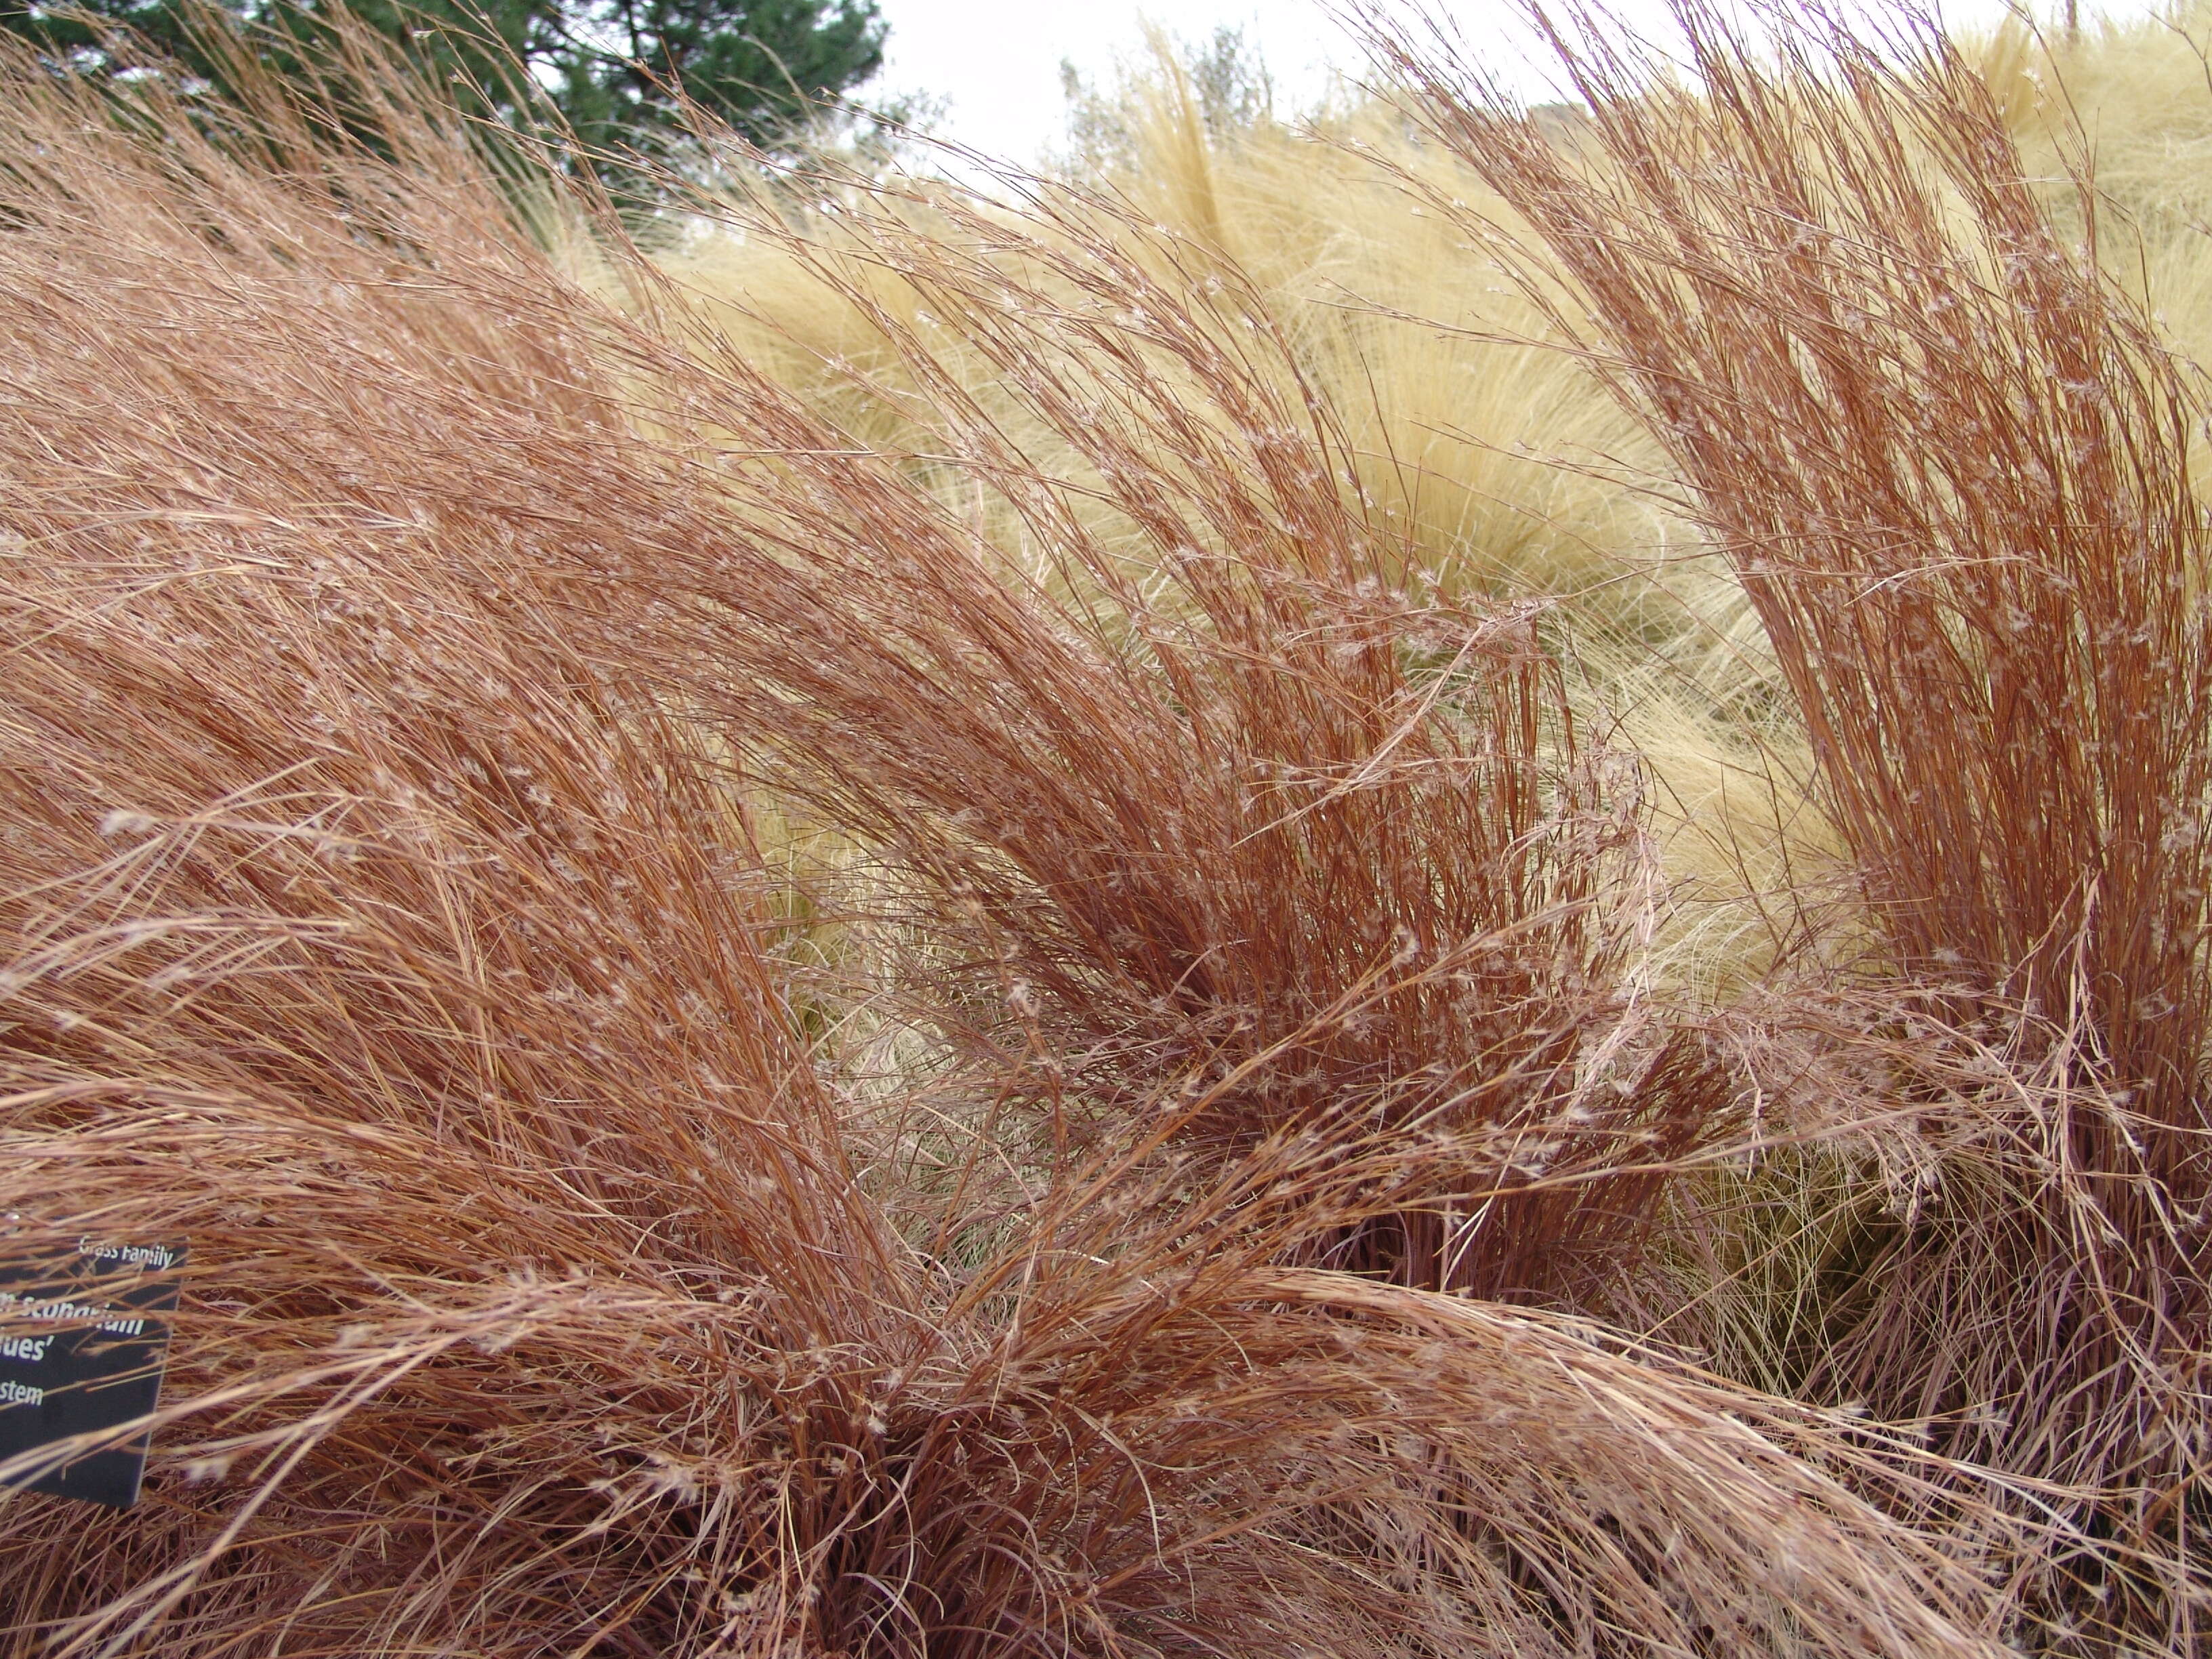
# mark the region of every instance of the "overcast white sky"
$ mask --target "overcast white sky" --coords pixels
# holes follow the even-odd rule
[[[1149,17],[1186,41],[1203,41],[1221,24],[1243,26],[1248,41],[1256,44],[1279,88],[1279,100],[1297,107],[1325,90],[1331,65],[1358,70],[1358,51],[1317,0],[877,0],[891,31],[885,73],[862,97],[913,91],[946,99],[951,106],[937,129],[944,137],[992,156],[1030,162],[1064,136],[1064,107],[1058,66],[1066,58],[1095,79],[1109,71],[1116,57],[1134,57],[1141,49],[1143,21]],[[1441,0],[1472,44],[1491,42],[1512,62],[1501,0]],[[2003,15],[2003,0],[1950,0],[1942,9],[1954,25],[1986,21]],[[1616,0],[1616,9],[1632,18],[1663,15],[1661,0]],[[2149,0],[2118,0],[2112,10],[2147,9]],[[2039,10],[2051,11],[2060,0],[2048,0]]]
[[[1094,77],[1109,70],[1116,56],[1132,57],[1141,50],[1143,21],[1148,16],[1188,41],[1205,40],[1218,24],[1242,25],[1281,87],[1296,99],[1324,88],[1330,62],[1356,63],[1356,52],[1315,0],[877,0],[890,29],[887,66],[878,85],[889,91],[921,93],[949,100],[950,107],[937,129],[943,136],[992,156],[1029,161],[1066,131],[1059,64],[1066,58]]]

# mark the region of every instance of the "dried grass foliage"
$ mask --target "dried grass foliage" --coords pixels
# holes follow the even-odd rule
[[[1481,90],[1403,56],[1432,100],[1437,132],[1533,225],[1545,251],[1531,293],[1564,276],[1583,316],[1589,362],[1669,450],[1693,511],[1738,571],[1808,730],[1825,810],[1849,850],[1892,984],[1881,1041],[1918,1033],[1944,1055],[1883,1068],[1887,1085],[1926,1109],[1911,1199],[1863,1265],[1808,1385],[1869,1401],[1881,1416],[1928,1421],[1950,1450],[2099,1493],[2100,1521],[2151,1564],[2103,1579],[2086,1639],[2141,1620],[2185,1650],[2198,1640],[2198,1540],[2185,1497],[2201,1478],[2205,1283],[2193,1238],[2204,1202],[2208,771],[2207,519],[2189,471],[2205,407],[2197,377],[2100,260],[2098,198],[2084,182],[2063,234],[1980,76],[1931,32],[1871,45],[1831,24],[1782,23],[1762,49],[1710,7],[1680,6],[1697,90],[1656,83],[1586,15],[1558,39],[1594,120],[1572,153]]]
[[[1671,884],[1706,896],[1698,945],[1669,959],[1687,978],[1753,976],[1775,946],[1752,898],[1779,885],[1821,839],[1792,772],[1802,746],[1786,721],[1748,728],[1742,712],[1775,696],[1763,641],[1733,579],[1654,496],[1626,486],[1658,458],[1634,419],[1592,390],[1577,364],[1538,342],[1541,320],[1486,259],[1470,259],[1460,228],[1401,188],[1401,169],[1441,196],[1504,209],[1474,172],[1380,104],[1328,112],[1311,132],[1263,120],[1231,131],[1208,131],[1168,59],[1133,86],[1127,160],[1085,185],[1135,222],[1124,230],[1102,213],[1073,240],[1109,240],[1118,258],[1178,293],[1212,275],[1234,280],[1234,307],[1268,332],[1267,349],[1328,411],[1340,473],[1356,479],[1387,582],[1457,599],[1540,602],[1542,635],[1564,661],[1566,693],[1586,726],[1625,735],[1642,755],[1654,848]],[[702,301],[702,322],[848,434],[873,445],[923,449],[946,381],[1013,441],[1034,469],[1093,484],[1066,502],[1091,533],[1150,569],[1158,554],[1109,505],[1090,450],[1009,392],[992,354],[969,339],[961,313],[933,306],[890,264],[860,255],[823,264],[823,246],[852,255],[844,223],[823,216],[807,223],[815,256],[724,218],[695,229],[662,263]],[[869,214],[921,240],[960,237],[931,193],[902,190],[867,196]],[[939,485],[1010,549],[1021,544],[1020,526],[948,475]],[[1093,302],[1047,265],[1023,276],[1054,313]],[[937,386],[925,392],[893,335],[921,329]]]
[[[871,318],[938,422],[910,451],[864,453],[706,331],[694,356],[639,360],[639,375],[693,397],[660,418],[757,462],[727,477],[758,561],[699,571],[725,682],[706,696],[757,744],[764,775],[817,817],[895,853],[899,920],[931,937],[922,995],[960,1000],[946,1041],[1005,1081],[995,1091],[1060,1165],[1146,1118],[1145,1142],[1204,1162],[1295,1132],[1322,1157],[1425,1139],[1425,1211],[1316,1249],[1422,1285],[1557,1295],[1639,1229],[1656,1183],[1601,1170],[1661,1164],[1709,1137],[1728,1116],[1735,1090],[1697,1032],[1655,1013],[1628,971],[1652,898],[1634,763],[1584,744],[1526,608],[1472,605],[1403,583],[1403,541],[1360,503],[1341,431],[1231,267],[1094,198],[1042,195],[1026,217],[939,200],[927,238],[903,216],[841,213],[838,243],[816,247],[765,214],[747,218],[750,236],[781,239],[860,307],[889,270],[914,289],[921,324],[878,306]],[[1000,416],[969,398],[937,332],[989,362],[999,395],[1082,462],[1073,478],[1037,471]],[[1510,1200],[1495,1190],[1541,1176],[1546,1189]]]
[[[1546,606],[1443,580],[1320,359],[1235,252],[1083,186],[1031,185],[1015,206],[821,173],[779,198],[690,204],[863,322],[870,349],[796,378],[750,317],[548,180],[538,201],[589,282],[526,234],[483,161],[363,47],[331,72],[349,127],[264,88],[230,127],[143,93],[135,117],[15,59],[0,155],[1,607],[0,1202],[11,1257],[100,1231],[192,1242],[148,1498],[116,1517],[0,1498],[0,1650],[45,1654],[1971,1654],[2195,1638],[2197,1284],[2187,1242],[2203,1018],[2201,839],[2168,833],[2203,797],[2188,391],[2124,304],[2051,237],[1975,90],[1936,52],[1906,82],[1839,40],[1778,72],[1706,26],[1705,96],[1656,93],[1620,60],[1591,70],[1604,114],[1578,160],[1431,69],[1434,118],[1553,248],[1531,292],[1590,337],[1765,624],[1865,900],[1837,935],[1875,945],[1852,986],[1781,979],[1727,1009],[1687,1001],[1645,761],[1593,728]],[[1916,451],[1972,417],[2014,447]],[[1778,191],[1828,252],[1777,245]],[[1760,1214],[1814,1209],[1794,1255]],[[1747,407],[1773,416],[1771,446],[1729,435]],[[1749,1174],[1684,1178],[1768,1146]]]

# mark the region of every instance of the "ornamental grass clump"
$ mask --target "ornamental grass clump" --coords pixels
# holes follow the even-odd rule
[[[1586,1320],[1424,1286],[1572,1297],[1632,1254],[1662,1156],[1710,1131],[1733,1097],[1615,964],[1634,814],[1559,720],[1513,619],[1472,618],[1421,656],[1326,467],[1328,422],[1221,354],[1210,311],[1103,274],[1109,312],[1071,372],[1132,522],[1188,551],[1156,598],[1076,538],[1047,538],[1060,479],[1030,477],[967,412],[961,464],[1025,507],[1050,582],[946,508],[924,460],[845,442],[738,363],[702,356],[688,307],[604,223],[597,298],[535,249],[464,137],[363,52],[340,120],[265,83],[231,112],[139,82],[120,103],[13,57],[0,162],[5,679],[0,679],[0,1260],[33,1261],[84,1232],[191,1243],[144,1499],[112,1515],[27,1493],[0,1497],[0,1643],[41,1656],[1433,1653],[1998,1654],[1973,1536],[1896,1520],[1940,1498],[1892,1436],[1730,1385]],[[769,789],[866,849],[913,944],[882,974],[922,1056],[888,1078],[789,946],[799,915],[750,826]],[[1049,410],[1051,359],[1016,331],[1007,371]],[[1173,393],[1144,359],[1163,345],[1206,372]],[[1359,830],[1467,835],[1469,845],[1357,844]],[[1250,459],[1253,479],[1192,478],[1190,460]],[[1538,1235],[1577,1271],[1537,1285]],[[1529,1184],[1513,1236],[1483,1220]],[[1410,1247],[1422,1218],[1462,1266]]]
[[[1662,1010],[1632,969],[1659,902],[1636,758],[1583,738],[1531,607],[1463,603],[1405,577],[1405,544],[1363,501],[1343,431],[1237,269],[1200,246],[1071,187],[1036,186],[1024,209],[975,207],[947,192],[876,213],[850,179],[844,203],[813,226],[730,202],[702,204],[799,259],[868,319],[915,392],[905,441],[874,448],[839,430],[736,352],[710,295],[672,293],[668,331],[624,341],[633,376],[670,397],[656,423],[697,451],[731,457],[721,481],[750,538],[664,575],[702,598],[702,647],[724,669],[706,696],[768,787],[878,850],[878,890],[923,941],[920,992],[949,1058],[1003,1079],[1000,1133],[1061,1170],[1131,1133],[1204,1170],[1279,1133],[1304,1134],[1323,1162],[1364,1146],[1425,1146],[1419,1201],[1390,1221],[1311,1241],[1310,1259],[1482,1295],[1586,1300],[1644,1233],[1667,1164],[1724,1131],[1737,1087],[1700,1029]],[[1072,462],[1047,473],[1026,459],[1036,434]]]
[[[1688,511],[1733,564],[1763,625],[1817,766],[1820,805],[1848,851],[1872,945],[1832,1036],[1877,1056],[1856,1115],[1908,1133],[1869,1132],[1903,1180],[1830,1294],[1822,1341],[1798,1386],[1923,1428],[1946,1454],[2053,1483],[2091,1542],[2046,1563],[2045,1635],[2063,1651],[2200,1642],[2208,1285],[2198,1243],[2207,1202],[2208,894],[2212,894],[2212,646],[2203,598],[2209,525],[2189,476],[2190,447],[2207,413],[2199,380],[2100,258],[2098,193],[2082,175],[2063,234],[1982,79],[1931,29],[1861,39],[1820,19],[1762,14],[1757,40],[1698,0],[1685,0],[1689,75],[1668,81],[1598,14],[1575,12],[1551,36],[1589,120],[1568,145],[1425,44],[1396,48],[1434,131],[1522,215],[1541,252],[1505,252],[1594,371],[1666,447]]]

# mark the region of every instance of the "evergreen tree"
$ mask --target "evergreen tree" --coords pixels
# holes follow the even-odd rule
[[[835,95],[872,76],[882,63],[885,27],[873,0],[351,0],[351,13],[398,39],[501,108],[520,103],[514,76],[519,65],[589,144],[651,148],[681,125],[675,88],[754,141],[772,145],[802,119],[815,100]],[[125,27],[187,73],[220,83],[221,54],[209,52],[202,32],[210,12],[193,0],[82,0],[69,7],[0,0],[0,26],[30,41],[55,61],[94,75],[137,70],[110,53],[111,31]],[[284,68],[287,40],[310,41],[328,25],[326,0],[221,0],[222,13],[240,26],[255,25],[256,52]]]

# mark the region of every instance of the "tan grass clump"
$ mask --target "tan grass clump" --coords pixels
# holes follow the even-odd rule
[[[2075,176],[2087,172],[2094,185],[2100,251],[2113,277],[2139,295],[2166,332],[2199,365],[2212,356],[2212,264],[2203,258],[2204,229],[2212,202],[2205,163],[2212,158],[2212,79],[2207,79],[2207,54],[2212,48],[2212,9],[2197,0],[2170,0],[2170,3],[2088,18],[2071,33],[2053,18],[2040,27],[2015,17],[1985,38],[1962,41],[2058,222],[2073,233],[2081,225]],[[2197,456],[2201,468],[2205,439],[2198,434]]]

